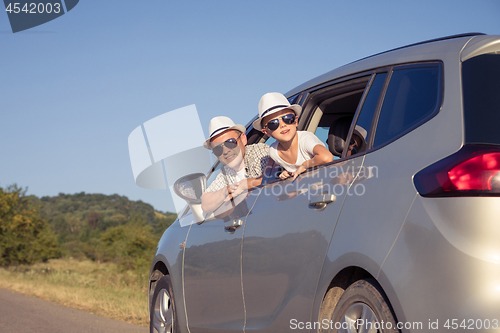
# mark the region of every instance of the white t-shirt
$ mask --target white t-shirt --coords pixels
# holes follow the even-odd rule
[[[246,179],[246,172],[245,168],[241,168],[243,169],[239,171],[236,174],[236,182],[238,182],[244,179]]]
[[[270,147],[269,152],[270,157],[289,172],[295,172],[300,165],[307,160],[312,159],[314,156],[313,150],[316,145],[323,145],[321,146],[326,147],[324,143],[317,138],[313,133],[305,131],[297,131],[298,139],[298,150],[297,159],[294,164],[289,163],[283,160],[279,155],[277,149],[279,142],[277,141],[273,143]]]

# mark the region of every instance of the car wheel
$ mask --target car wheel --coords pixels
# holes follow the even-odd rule
[[[363,279],[355,282],[347,288],[338,301],[332,314],[327,331],[340,333],[353,332],[384,333],[392,333],[399,332],[396,320],[386,296],[374,279]]]
[[[326,323],[330,322],[334,310],[340,298],[344,292],[344,289],[338,287],[334,287],[329,289],[322,302],[320,311],[319,322],[322,323]],[[320,330],[319,328],[319,333],[329,332],[329,325],[321,325]]]
[[[150,312],[150,333],[174,333],[179,331],[175,328],[177,324],[176,317],[175,303],[173,297],[173,290],[170,278],[167,274],[161,278],[156,284],[152,300]]]

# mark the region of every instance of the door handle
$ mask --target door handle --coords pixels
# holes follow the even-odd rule
[[[243,225],[243,221],[240,219],[236,219],[225,223],[224,229],[231,234],[235,232],[235,230]]]
[[[321,195],[313,196],[310,200],[308,205],[315,209],[320,211],[325,209],[327,205],[335,201],[336,199],[336,195],[332,194],[323,194]]]

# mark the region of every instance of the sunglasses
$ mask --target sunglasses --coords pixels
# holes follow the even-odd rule
[[[235,149],[238,145],[237,140],[240,138],[241,134],[236,138],[231,138],[225,141],[221,144],[211,148],[214,155],[218,157],[222,155],[224,146],[229,149]]]
[[[276,130],[279,126],[279,120],[281,117],[281,119],[285,124],[290,125],[294,123],[296,119],[296,118],[295,114],[291,113],[290,114],[286,114],[282,116],[278,118],[272,120],[267,123],[265,127],[266,127],[271,131],[272,131]]]

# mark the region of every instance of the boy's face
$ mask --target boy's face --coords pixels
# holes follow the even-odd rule
[[[271,136],[280,142],[287,142],[291,140],[295,137],[297,128],[297,120],[294,111],[289,109],[285,109],[263,118],[262,123],[263,127],[262,132],[269,136]],[[270,122],[279,122],[278,126],[274,131],[269,128],[271,126]],[[293,122],[290,124],[284,123],[289,121],[294,118]]]
[[[228,166],[238,171],[244,166],[243,160],[244,158],[245,146],[247,142],[245,134],[235,130],[228,130],[214,137],[210,142],[211,148],[214,153],[223,164]],[[233,148],[230,148],[235,141],[237,145]]]

